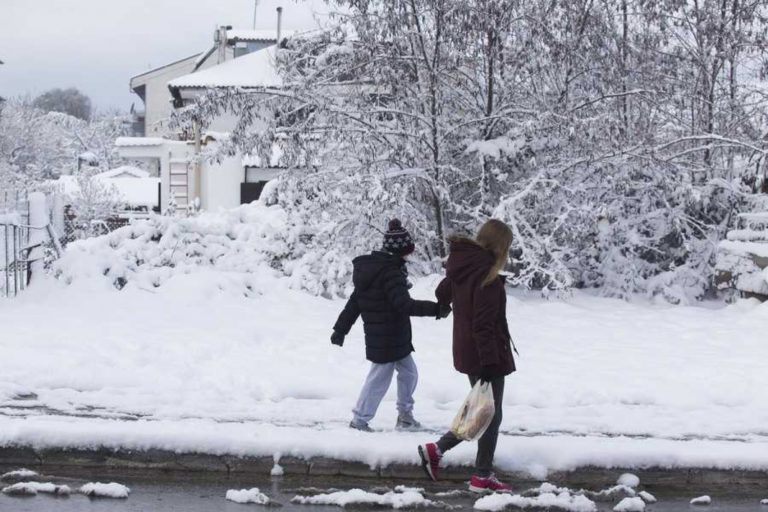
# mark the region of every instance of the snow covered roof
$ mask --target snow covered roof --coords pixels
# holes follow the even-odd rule
[[[101,181],[105,186],[112,186],[127,205],[154,207],[158,205],[158,185],[161,179],[150,177],[145,171],[135,168],[124,166],[95,175],[94,179]],[[66,175],[59,178],[52,183],[60,185],[63,193],[70,197],[78,193],[80,189],[76,176]],[[137,171],[144,175],[125,177],[126,168],[132,169],[132,173]]]
[[[272,29],[257,30],[249,29],[229,29],[227,32],[227,38],[228,42],[276,42],[277,36],[276,30]],[[282,33],[281,35],[287,35],[287,33]]]
[[[155,137],[118,137],[115,142],[115,146],[120,147],[143,146],[158,146],[168,141],[164,140],[166,139]]]
[[[99,179],[122,178],[132,178],[136,179],[141,178],[150,178],[150,173],[142,169],[135,167],[125,165],[127,166],[122,166],[106,171],[96,175]]]
[[[271,46],[204,70],[195,72],[170,81],[168,85],[170,89],[189,88],[250,87],[278,88],[283,85],[282,79],[279,75],[275,66],[275,47]]]

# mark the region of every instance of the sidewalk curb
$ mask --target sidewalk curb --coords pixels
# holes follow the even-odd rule
[[[65,470],[81,470],[114,474],[155,472],[159,474],[170,473],[195,473],[221,477],[258,475],[267,476],[275,463],[271,456],[260,457],[195,453],[183,453],[154,449],[144,451],[100,449],[89,450],[75,449],[40,449],[13,446],[0,448],[0,466],[15,469],[22,467],[49,473]],[[550,472],[546,480],[560,486],[597,490],[614,486],[620,473],[630,472],[639,476],[645,489],[660,491],[687,489],[768,491],[768,471],[728,470],[701,468],[649,468],[641,469],[582,467],[571,471]],[[422,470],[418,465],[396,464],[373,468],[364,463],[325,458],[304,459],[296,457],[282,457],[279,462],[286,475],[293,476],[420,480],[426,479]],[[473,468],[464,466],[448,466],[441,472],[441,480],[460,482],[469,480]],[[499,475],[519,486],[528,485],[534,486],[540,483],[525,472],[504,472]]]

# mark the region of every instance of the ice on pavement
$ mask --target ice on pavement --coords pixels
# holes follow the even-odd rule
[[[115,482],[109,483],[92,482],[84,485],[79,488],[80,493],[90,497],[115,498],[120,499],[127,498],[130,493],[130,489],[123,485]]]
[[[10,481],[27,479],[32,478],[39,476],[37,472],[24,468],[21,469],[10,471],[0,475],[0,481]]]
[[[646,504],[642,498],[638,497],[628,497],[623,499],[613,508],[614,512],[642,512],[645,510]]]
[[[252,503],[253,504],[267,505],[271,501],[269,497],[261,492],[259,488],[250,488],[252,489],[232,490],[228,490],[226,493],[226,500],[242,504]]]
[[[707,495],[703,495],[692,499],[690,500],[690,504],[695,505],[707,505],[711,504],[711,497]]]
[[[582,495],[575,495],[565,490],[556,494],[547,492],[542,493],[537,496],[528,497],[512,494],[492,494],[481,498],[475,502],[474,509],[484,511],[500,511],[508,507],[514,507],[522,509],[554,509],[572,512],[595,512],[597,508],[596,504],[588,498]]]
[[[614,500],[618,498],[633,497],[637,494],[633,488],[626,485],[618,485],[598,491],[591,491],[587,490],[581,491],[586,495],[592,499],[599,501]]]
[[[350,505],[372,505],[396,509],[418,507],[428,507],[435,506],[445,508],[444,504],[427,499],[420,493],[412,491],[398,492],[390,492],[379,494],[359,489],[350,490],[310,496],[297,495],[290,501],[293,503],[307,505],[335,505],[343,507]]]
[[[67,496],[71,494],[71,489],[65,485],[57,485],[53,483],[29,482],[21,482],[4,488],[2,491],[5,494],[14,496],[35,495],[39,493],[53,494],[60,496]]]

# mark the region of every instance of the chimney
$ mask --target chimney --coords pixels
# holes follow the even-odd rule
[[[280,47],[281,37],[281,31],[282,11],[282,7],[277,7],[277,33],[276,37],[277,47],[278,49]]]
[[[226,59],[226,51],[228,39],[227,34],[228,30],[232,29],[232,26],[227,25],[227,26],[221,25],[217,30],[214,37],[214,40],[217,44],[217,64],[223,63]]]

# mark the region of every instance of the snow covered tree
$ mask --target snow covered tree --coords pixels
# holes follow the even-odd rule
[[[56,112],[45,112],[34,107],[28,99],[21,98],[8,100],[0,115],[0,180],[15,188],[26,188],[57,177],[63,174],[70,174],[77,169],[77,156],[87,152],[96,155],[99,168],[106,169],[116,166],[120,161],[113,143],[117,137],[127,134],[127,125],[125,117],[114,113],[96,116],[92,121],[87,122],[69,115]]]
[[[768,92],[765,84],[768,20],[765,2],[736,0],[530,0],[342,0],[337,25],[319,33],[289,39],[276,57],[286,85],[280,90],[241,90],[210,93],[179,117],[180,122],[206,122],[226,111],[240,119],[223,152],[258,153],[267,159],[278,146],[290,171],[279,182],[276,201],[304,216],[309,232],[325,232],[324,243],[338,249],[370,245],[387,216],[401,216],[424,244],[422,258],[431,263],[445,255],[447,236],[453,232],[470,232],[491,215],[507,221],[515,232],[514,283],[547,291],[599,286],[608,295],[659,294],[674,302],[703,296],[711,287],[715,245],[740,210],[748,208],[766,172]]]

